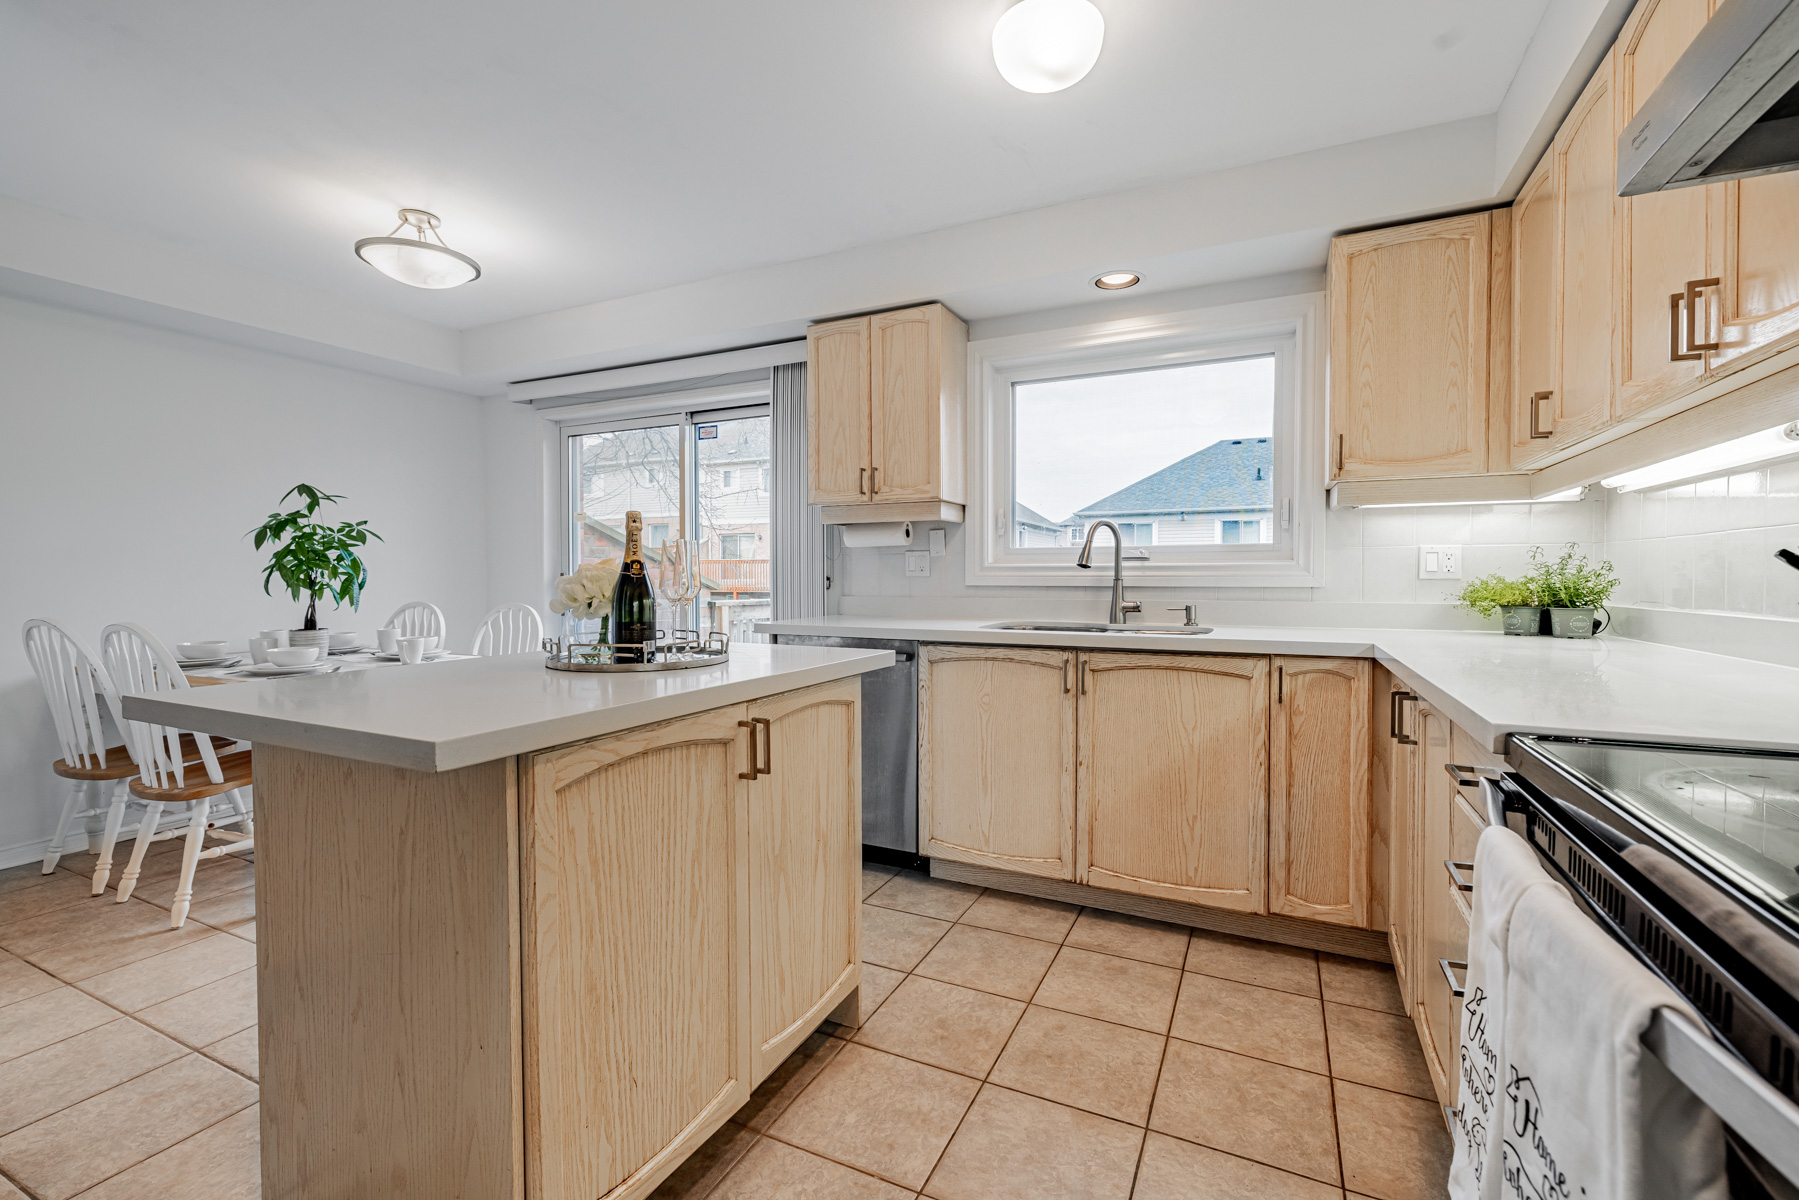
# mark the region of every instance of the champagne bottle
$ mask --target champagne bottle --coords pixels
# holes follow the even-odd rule
[[[647,662],[650,654],[649,649],[631,650],[626,646],[652,644],[655,637],[656,603],[646,572],[642,548],[643,521],[640,511],[627,511],[625,523],[626,543],[612,602],[611,621],[611,639],[616,645],[614,662]]]

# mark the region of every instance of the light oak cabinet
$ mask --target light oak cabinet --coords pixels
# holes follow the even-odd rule
[[[1378,853],[1371,865],[1377,880],[1384,881],[1384,916],[1398,984],[1407,1013],[1414,1011],[1421,974],[1419,965],[1418,890],[1415,865],[1421,852],[1417,813],[1419,771],[1415,707],[1420,699],[1384,668],[1375,666],[1375,710],[1385,715],[1386,729],[1373,737],[1371,803],[1376,815],[1375,828],[1386,835],[1384,862]]]
[[[1609,55],[1585,89],[1551,147],[1558,177],[1560,216],[1557,260],[1558,380],[1552,401],[1544,406],[1554,417],[1547,425],[1551,435],[1546,444],[1557,449],[1584,439],[1604,427],[1611,419],[1614,294],[1614,214],[1616,207],[1615,148]]]
[[[1799,173],[1790,172],[1712,185],[1705,190],[1721,193],[1722,220],[1714,221],[1709,275],[1718,279],[1714,336],[1719,348],[1706,354],[1707,371],[1733,370],[1799,342]]]
[[[1269,660],[1261,657],[1100,653],[1079,655],[1076,878],[1094,886],[1254,913],[1267,912],[1268,742]]]
[[[1329,260],[1330,352],[1329,393],[1332,480],[1350,480],[1474,474],[1487,471],[1491,216],[1481,213],[1338,237],[1332,241]]]
[[[1356,658],[1278,657],[1272,659],[1275,681],[1270,717],[1268,912],[1367,928],[1370,914],[1369,849],[1371,830],[1369,806],[1371,668],[1368,660]]]
[[[758,757],[754,780],[747,780],[751,1085],[765,1079],[859,983],[861,834],[859,682],[848,679],[752,702],[745,715]]]
[[[1075,654],[1069,651],[1026,648],[936,645],[924,647],[920,682],[919,761],[920,850],[925,855],[1064,880],[1075,879]]]
[[[830,507],[825,518],[832,521],[885,520],[930,515],[929,506],[961,506],[965,501],[964,425],[967,327],[940,303],[818,324],[808,329],[808,503]]]
[[[640,1176],[644,1191],[695,1148],[749,1097],[751,1071],[749,942],[748,789],[738,775],[747,755],[740,705],[531,757],[521,798],[524,1063],[526,1177],[533,1200],[593,1200]]]

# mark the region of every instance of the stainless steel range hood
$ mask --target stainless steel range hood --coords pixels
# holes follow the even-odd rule
[[[1799,168],[1799,0],[1726,0],[1618,137],[1618,195],[1627,196]]]

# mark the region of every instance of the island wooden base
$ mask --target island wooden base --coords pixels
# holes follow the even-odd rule
[[[263,1195],[271,1200],[636,1200],[650,1192],[748,1099],[751,1088],[825,1019],[859,1023],[860,819],[859,681],[851,678],[513,759],[442,773],[418,772],[274,747],[257,748],[258,942]]]

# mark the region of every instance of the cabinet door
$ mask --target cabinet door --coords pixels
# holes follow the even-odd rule
[[[527,1175],[534,1200],[591,1200],[599,1195],[644,1195],[748,1098],[750,1073],[746,790],[738,775],[748,761],[741,705],[531,756],[520,816]],[[540,1045],[571,1048],[550,1058],[538,1056]]]
[[[1079,655],[1077,799],[1077,879],[1090,885],[1250,912],[1266,912],[1269,661],[1260,657],[1107,653]]]
[[[859,935],[861,846],[859,681],[852,678],[752,702],[747,709],[751,723],[768,722],[756,731],[766,772],[748,784],[750,957],[752,1085],[767,1076],[860,981]]]
[[[848,504],[869,500],[868,468],[871,464],[869,318],[861,317],[812,326],[808,331],[808,388],[807,405],[808,504]]]
[[[1611,417],[1614,304],[1614,215],[1616,204],[1614,117],[1611,99],[1611,55],[1607,55],[1553,144],[1561,190],[1559,259],[1560,301],[1560,382],[1555,396],[1552,447],[1561,448],[1588,437],[1605,426]]]
[[[1468,474],[1486,470],[1490,216],[1482,213],[1334,238],[1329,267],[1331,343],[1329,392],[1334,480]]]
[[[1465,961],[1468,932],[1442,861],[1453,856],[1452,813],[1457,789],[1444,768],[1453,760],[1453,725],[1430,705],[1420,704],[1417,709],[1419,768],[1417,783],[1419,826],[1416,873],[1422,950],[1418,956],[1417,1004],[1415,1012],[1425,1056],[1442,1103],[1454,1107],[1459,1057],[1459,1007],[1438,962],[1442,959]]]
[[[1074,654],[1060,650],[933,646],[926,648],[920,688],[919,797],[922,852],[927,855],[1066,880],[1075,877],[1075,741]]]
[[[876,315],[870,319],[871,339],[872,460],[871,496],[876,501],[939,500],[942,422],[942,367],[941,306],[933,305]]]
[[[1557,252],[1560,209],[1556,157],[1552,149],[1543,158],[1521,189],[1512,209],[1512,352],[1510,378],[1511,466],[1522,468],[1551,452],[1555,397],[1559,390],[1560,291]]]
[[[1370,666],[1367,659],[1278,657],[1272,660],[1276,678],[1270,717],[1270,752],[1268,884],[1269,912],[1359,927],[1369,927],[1369,844]]]
[[[1710,368],[1742,364],[1799,341],[1799,173],[1787,172],[1713,185],[1705,190],[1721,194],[1722,219],[1714,222],[1715,243],[1710,272],[1722,282],[1716,293],[1718,314],[1709,324],[1721,348],[1707,356]]]
[[[1618,200],[1619,296],[1616,333],[1617,373],[1616,417],[1626,417],[1660,402],[1700,377],[1702,361],[1671,359],[1672,294],[1683,291],[1687,282],[1707,276],[1708,207],[1717,189],[1713,187],[1688,187]],[[1633,13],[1617,43],[1616,129],[1625,128],[1709,18],[1710,0],[1642,0]]]
[[[1387,726],[1375,733],[1376,787],[1385,786],[1390,807],[1390,835],[1388,859],[1388,929],[1398,983],[1408,1013],[1415,1008],[1420,980],[1418,924],[1419,867],[1418,774],[1416,696],[1401,682],[1389,676],[1378,690],[1376,708]]]

